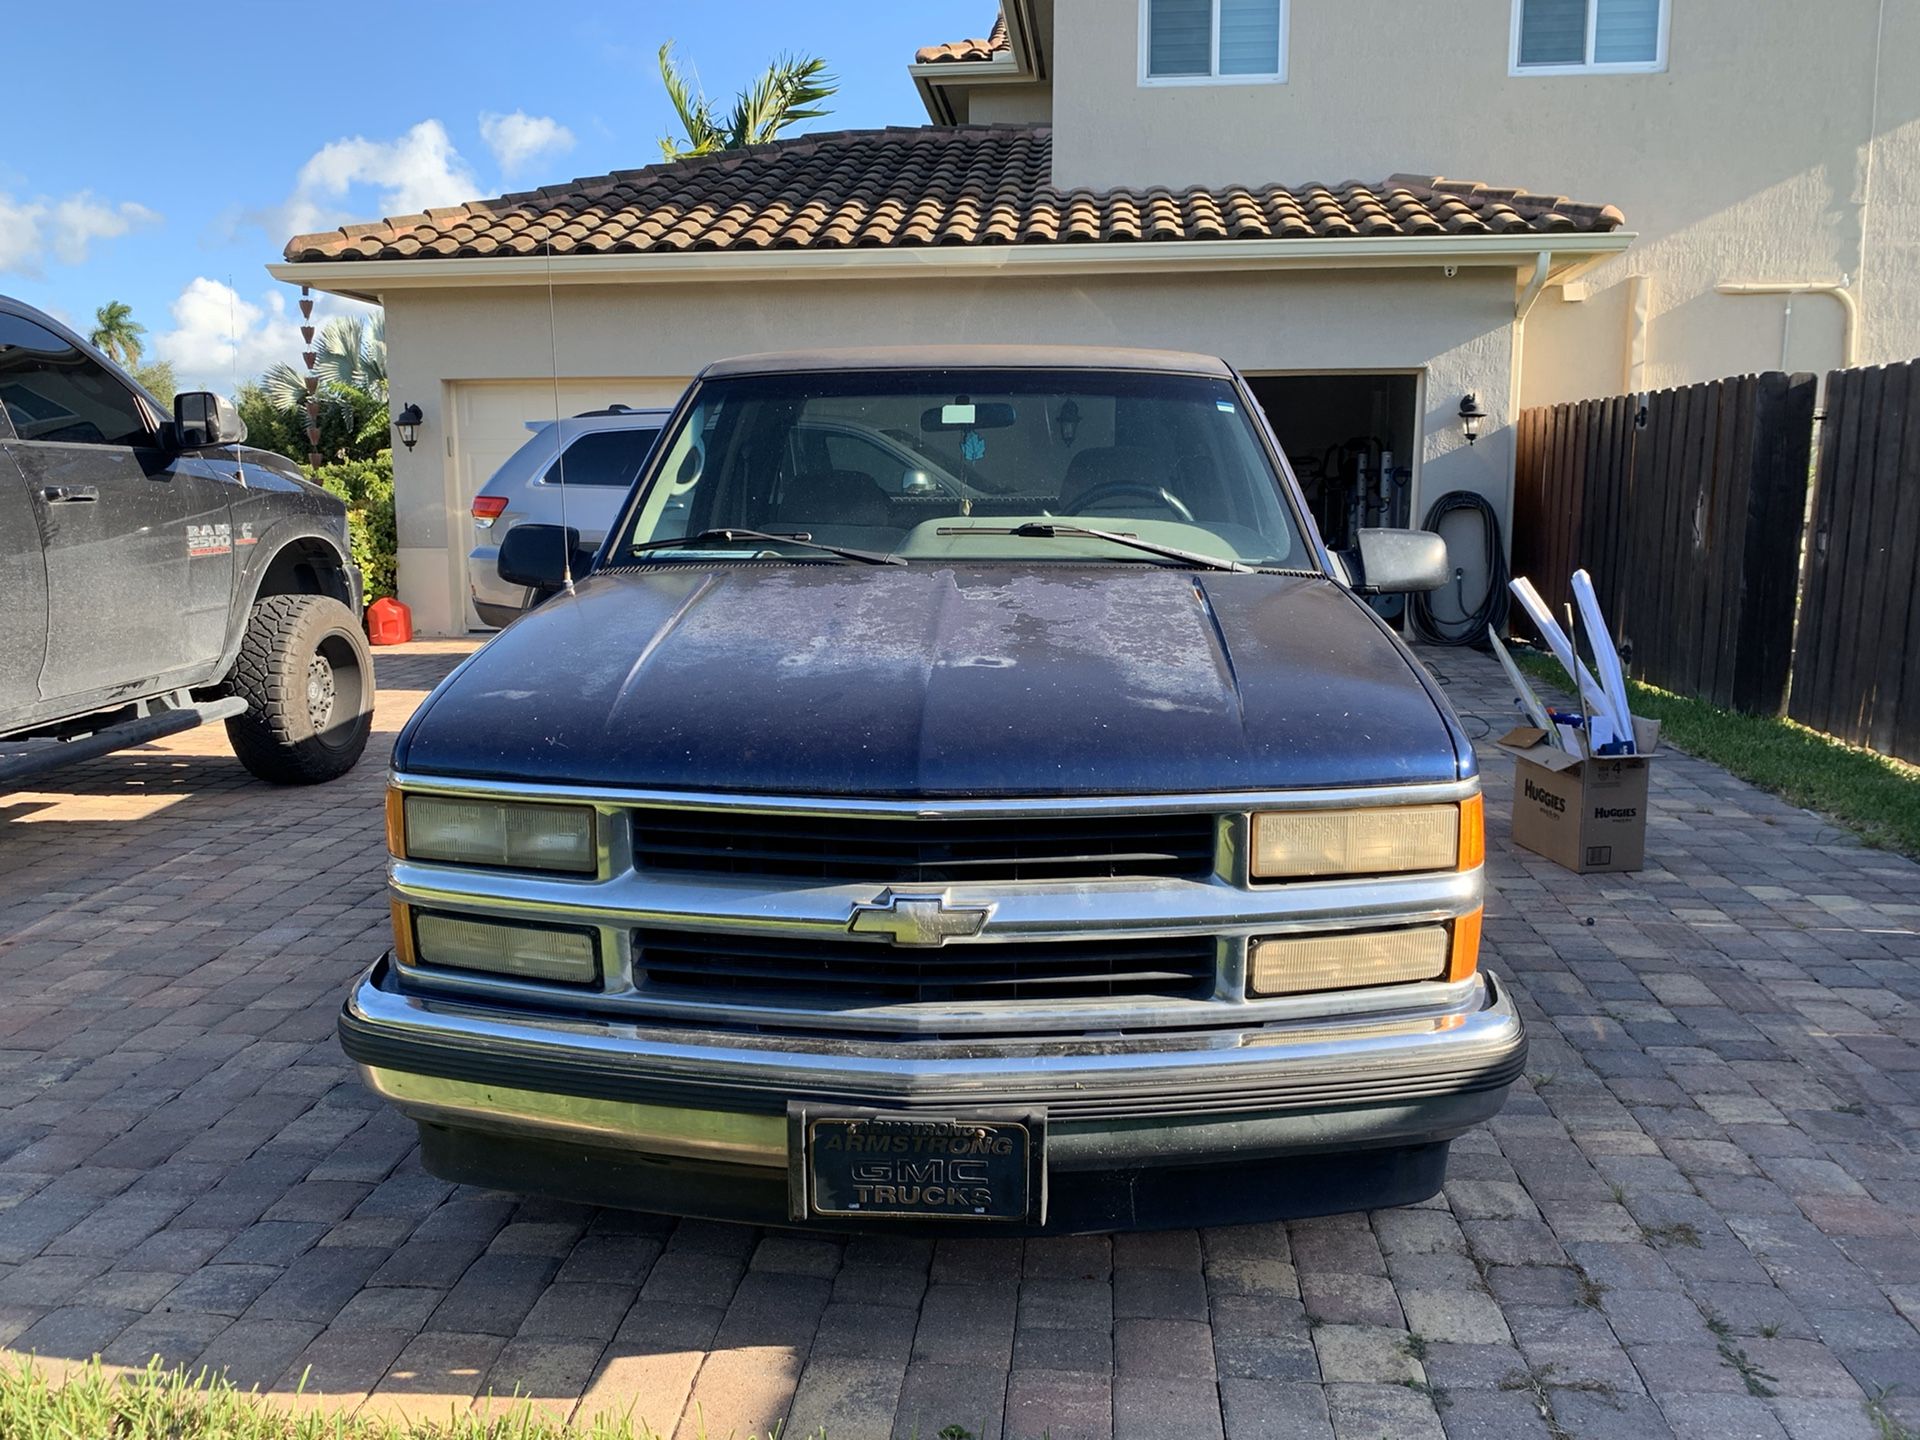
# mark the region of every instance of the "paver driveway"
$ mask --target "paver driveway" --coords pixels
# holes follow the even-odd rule
[[[827,1430],[837,1440],[964,1427],[979,1436],[1665,1436],[1895,1436],[1920,1425],[1920,1020],[1920,872],[1685,756],[1658,763],[1650,868],[1636,877],[1573,877],[1506,844],[1508,766],[1488,756],[1493,877],[1488,959],[1514,980],[1534,1029],[1529,1079],[1494,1125],[1458,1141],[1445,1197],[1418,1208],[1282,1226],[1045,1242],[826,1241],[458,1191],[418,1171],[409,1128],[369,1103],[333,1044],[341,989],[384,942],[378,756],[332,787],[283,792],[249,780],[212,732],[87,765],[0,805],[0,1340],[48,1359],[168,1360],[223,1367],[241,1384],[279,1385],[444,1415],[448,1398],[520,1392],[557,1411],[629,1410],[665,1434]],[[465,644],[381,652],[381,745]],[[1490,661],[1437,651],[1429,657],[1475,731],[1502,730],[1509,714]],[[1885,1390],[1882,1430],[1866,1409]]]

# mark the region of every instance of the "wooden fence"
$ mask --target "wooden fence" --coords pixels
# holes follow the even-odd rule
[[[1522,412],[1519,422],[1513,572],[1530,577],[1556,612],[1568,600],[1571,571],[1587,568],[1634,676],[1655,685],[1741,710],[1778,715],[1786,702],[1815,395],[1815,377],[1771,372],[1636,396],[1564,404]]]
[[[1833,372],[1828,379],[1789,712],[1794,719],[1841,739],[1920,763],[1920,360],[1904,364]]]

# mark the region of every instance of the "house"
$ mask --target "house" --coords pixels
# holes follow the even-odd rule
[[[1920,350],[1919,16],[1874,0],[1684,0],[1535,0],[1008,0],[989,36],[923,48],[909,68],[929,125],[823,134],[294,238],[275,276],[386,305],[393,396],[425,412],[419,447],[396,454],[401,593],[427,634],[467,628],[468,500],[538,418],[559,410],[668,403],[704,363],[732,352],[921,339],[1146,344],[1222,354],[1246,372],[1331,532],[1362,518],[1420,517],[1441,494],[1467,489],[1510,513],[1513,417],[1520,405],[1791,364],[1811,368]],[[1476,532],[1452,537],[1470,588],[1484,567]],[[1461,417],[1469,396],[1486,417],[1472,442]],[[1812,287],[1795,294],[1722,291],[1762,283]]]

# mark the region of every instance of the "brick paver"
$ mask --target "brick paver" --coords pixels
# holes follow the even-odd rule
[[[1575,877],[1508,844],[1509,769],[1484,742],[1510,722],[1496,670],[1481,656],[1430,651],[1486,760],[1492,879],[1486,959],[1513,983],[1534,1030],[1529,1072],[1502,1117],[1458,1142],[1445,1195],[1414,1209],[1211,1232],[1035,1241],[822,1240],[463,1191],[420,1172],[409,1127],[366,1097],[331,1038],[341,990],[385,942],[378,749],[468,645],[448,641],[383,652],[377,752],[348,780],[309,790],[272,790],[243,774],[216,729],[86,765],[0,800],[0,1343],[57,1362],[167,1358],[324,1403],[426,1417],[520,1393],[552,1413],[629,1412],[666,1436],[763,1432],[780,1420],[836,1436],[1126,1436],[1874,1437],[1920,1428],[1920,870],[1678,753],[1656,763],[1649,868],[1635,876]]]

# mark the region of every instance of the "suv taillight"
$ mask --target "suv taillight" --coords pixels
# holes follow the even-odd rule
[[[490,527],[493,523],[506,509],[508,502],[506,497],[481,495],[475,497],[471,506],[471,516],[480,528]]]

